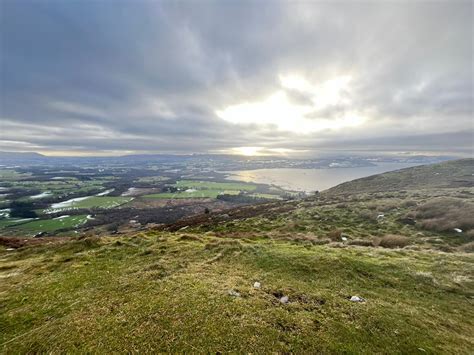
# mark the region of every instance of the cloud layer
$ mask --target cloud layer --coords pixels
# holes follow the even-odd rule
[[[1,134],[0,150],[38,151],[55,154],[118,154],[135,152],[176,153],[235,152],[238,147],[260,147],[269,151],[311,155],[326,150],[404,151],[473,154],[473,33],[472,2],[327,3],[242,1],[236,2],[80,1],[20,1],[6,0],[1,2]]]

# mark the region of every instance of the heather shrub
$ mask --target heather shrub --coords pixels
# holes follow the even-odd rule
[[[317,239],[319,240],[314,240],[313,239],[312,244],[317,245],[323,245],[328,244],[332,241],[329,239]]]
[[[328,238],[332,240],[333,241],[341,241],[342,231],[338,229],[335,229],[331,231],[327,234]]]
[[[459,249],[460,251],[468,253],[474,253],[474,241],[460,246]]]
[[[390,204],[382,204],[378,206],[377,206],[376,210],[379,212],[387,212],[392,210],[396,208],[397,208],[397,206]]]
[[[357,240],[352,240],[348,241],[347,245],[364,246],[368,247],[373,246],[373,242],[371,240],[367,240],[355,239]]]
[[[410,242],[409,238],[399,235],[385,235],[378,241],[378,245],[385,248],[402,248],[408,245]]]
[[[407,200],[402,203],[403,208],[404,207],[412,207],[417,206],[417,202],[413,200]]]
[[[450,231],[455,228],[459,228],[466,232],[467,231],[474,229],[474,204],[461,199],[443,197],[431,200],[418,207],[414,215],[421,227],[425,229],[439,231]]]
[[[377,213],[373,211],[367,210],[361,210],[358,214],[360,218],[371,222],[375,222],[377,219]]]

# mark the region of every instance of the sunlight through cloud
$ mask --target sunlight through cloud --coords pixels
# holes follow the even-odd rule
[[[282,88],[261,101],[253,102],[246,102],[229,106],[225,109],[216,111],[217,116],[226,121],[236,124],[250,125],[275,126],[280,130],[298,133],[310,133],[330,129],[331,130],[357,126],[366,120],[354,110],[341,112],[333,118],[324,117],[319,111],[337,105],[350,105],[350,100],[348,95],[351,76],[338,76],[319,85],[314,85],[304,78],[296,75],[279,76],[280,82]],[[292,91],[300,93],[309,98],[308,102],[302,103],[295,103],[289,95]]]

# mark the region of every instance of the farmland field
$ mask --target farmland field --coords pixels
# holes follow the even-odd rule
[[[256,190],[257,186],[251,184],[227,182],[222,183],[209,181],[187,180],[179,180],[172,186],[185,191],[167,192],[155,194],[145,195],[144,198],[167,199],[176,199],[199,198],[217,198],[218,196],[223,194],[228,195],[237,195],[241,192],[247,192]]]
[[[182,191],[174,193],[164,193],[145,195],[144,198],[168,199],[177,199],[198,198],[215,198],[221,194],[233,195],[237,195],[241,192],[238,190],[224,190],[202,189],[204,190]]]
[[[258,198],[269,199],[281,199],[281,197],[277,195],[261,193],[254,193],[247,196]]]
[[[31,174],[28,174],[20,173],[14,170],[8,169],[0,169],[0,180],[5,181],[13,180],[17,180],[23,178],[25,178],[31,176]]]
[[[182,188],[202,189],[227,190],[255,191],[256,189],[256,185],[242,183],[228,182],[230,183],[225,182],[223,183],[207,181],[182,180],[181,180],[176,182],[175,187]]]
[[[149,176],[147,177],[142,177],[137,180],[139,182],[153,183],[165,181],[170,179],[169,178],[162,176]]]
[[[74,216],[68,216],[57,218],[45,220],[36,220],[29,222],[14,225],[9,228],[21,231],[34,233],[39,231],[50,232],[62,229],[69,229],[74,228],[86,222],[88,217],[85,215],[78,215]]]
[[[56,204],[52,205],[51,208],[46,209],[45,212],[48,213],[59,211],[64,211],[72,209],[76,209],[101,208],[114,208],[131,201],[134,198],[128,197],[120,197],[98,196],[91,196],[77,199],[73,199]]]

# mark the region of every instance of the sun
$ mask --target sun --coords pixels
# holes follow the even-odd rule
[[[259,155],[260,150],[261,152],[262,147],[235,147],[237,148],[232,148],[232,149],[235,154],[247,156],[254,156]]]

